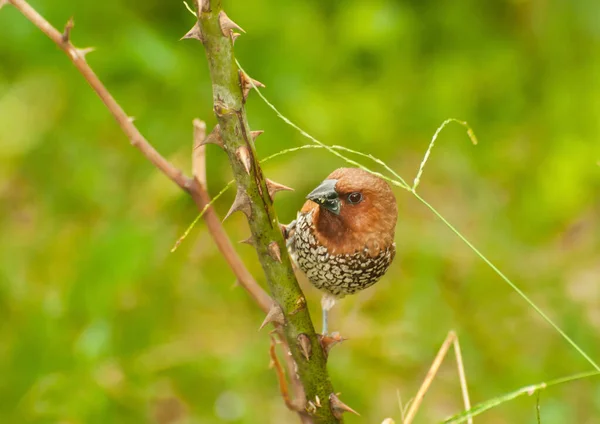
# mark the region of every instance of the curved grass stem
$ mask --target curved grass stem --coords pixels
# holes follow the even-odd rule
[[[579,353],[596,370],[600,373],[600,366],[537,305],[514,283],[503,273],[460,232],[431,205],[416,192],[420,180],[426,163],[437,138],[442,129],[451,122],[455,122],[465,127],[468,135],[473,144],[477,144],[477,139],[473,131],[467,123],[453,118],[445,120],[436,131],[431,141],[420,165],[412,187],[407,184],[405,180],[381,160],[371,155],[340,146],[329,146],[313,137],[281,113],[262,93],[253,83],[254,89],[259,96],[276,115],[286,123],[297,130],[302,135],[321,147],[350,164],[370,172],[383,178],[394,185],[405,189],[411,193],[422,203],[426,206],[481,259],[533,309]],[[396,178],[395,180],[369,169],[362,164],[343,155],[340,150],[358,155],[369,159],[382,166]],[[243,71],[240,65],[236,60],[239,69]]]
[[[457,424],[466,422],[471,417],[479,415],[497,406],[521,396],[526,395],[530,396],[536,393],[543,389],[565,383],[592,377],[600,376],[600,371],[591,371],[574,374],[570,376],[563,377],[549,381],[526,386],[500,396],[491,399],[476,405],[467,411],[462,412],[444,420],[442,424]]]
[[[469,247],[484,263],[507,284],[533,309],[595,369],[595,371],[585,372],[525,387],[479,404],[468,410],[447,419],[444,424],[456,424],[466,422],[469,418],[480,414],[494,407],[525,394],[530,395],[542,389],[552,386],[600,375],[600,366],[563,330],[513,282],[481,252],[436,209],[418,194],[416,190],[422,176],[424,168],[437,138],[442,129],[451,122],[455,122],[465,127],[468,135],[474,145],[478,143],[473,131],[467,123],[453,118],[445,120],[436,131],[428,147],[415,178],[412,187],[396,172],[383,161],[371,155],[342,146],[335,145],[331,146],[321,142],[302,129],[282,114],[253,84],[255,90],[259,96],[275,113],[281,119],[314,143],[285,149],[264,158],[259,163],[263,163],[283,155],[306,149],[325,149],[346,162],[379,176],[394,185],[408,191],[419,201],[423,204]],[[381,166],[394,177],[394,179],[372,170],[360,163],[347,157],[340,152],[350,153],[370,160]],[[233,184],[232,180],[213,200],[217,198]],[[200,216],[190,226],[181,240],[186,236]]]

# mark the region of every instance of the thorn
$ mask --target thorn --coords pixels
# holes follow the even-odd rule
[[[227,213],[223,220],[224,221],[231,215],[235,212],[240,211],[244,213],[248,219],[251,215],[251,203],[250,199],[244,190],[239,187],[238,188],[235,199],[230,209]]]
[[[350,412],[360,416],[360,414],[339,400],[338,395],[340,394],[331,393],[329,397],[330,405],[333,414],[337,419],[341,419],[344,412]]]
[[[276,193],[280,191],[293,191],[295,190],[291,188],[273,181],[267,178],[266,179],[266,183],[269,195],[272,201],[275,194]]]
[[[184,36],[180,38],[180,41],[186,39],[196,39],[202,42],[203,41],[199,25],[196,21],[196,23]]]
[[[245,102],[251,89],[255,86],[258,87],[263,88],[266,86],[259,81],[253,79],[246,74],[240,70],[239,72],[240,78],[240,82],[242,90],[243,100]]]
[[[232,43],[235,44],[236,39],[242,34],[238,33],[232,31],[231,35]]]
[[[338,332],[334,332],[331,336],[325,335],[318,335],[319,341],[324,352],[326,358],[327,358],[331,349],[336,345],[348,339],[342,337]]]
[[[317,395],[315,395],[315,403],[317,407],[322,407],[319,396]]]
[[[133,116],[128,116],[127,118],[130,123],[133,123],[134,122],[136,118]]]
[[[229,18],[225,12],[222,9],[219,15],[219,23],[223,36],[230,37],[234,29],[246,33],[242,28]]]
[[[86,47],[88,48],[76,49],[76,51],[77,55],[82,59],[85,61],[86,55],[94,51],[95,51],[95,47]]]
[[[297,340],[301,352],[307,361],[311,359],[310,358],[312,354],[312,347],[310,339],[306,334],[302,333],[298,335]]]
[[[306,408],[307,413],[311,415],[316,413],[317,409],[316,405],[312,401],[308,401],[305,410]]]
[[[62,34],[62,39],[63,43],[68,43],[70,40],[70,33],[74,26],[74,20],[72,16],[68,21],[64,28],[64,30]]]
[[[284,317],[282,309],[278,305],[274,303],[271,307],[259,329],[259,332],[263,328],[270,323],[275,323],[280,325],[284,325],[285,323]]]
[[[259,130],[255,131],[251,131],[251,134],[253,141],[256,141],[257,138],[264,133],[264,130]]]
[[[209,135],[197,145],[200,146],[208,144],[214,144],[219,146],[224,149],[224,145],[223,140],[221,134],[220,126],[216,125]]]
[[[275,260],[280,263],[282,262],[281,257],[281,252],[278,243],[274,241],[268,245],[268,251],[271,257]]]
[[[248,147],[245,145],[241,145],[236,151],[236,155],[239,161],[242,163],[247,174],[250,175],[250,174],[252,167],[252,160]]]
[[[245,239],[238,242],[241,243],[249,245],[253,247],[257,246],[256,245],[253,239],[253,237],[251,234],[249,238]]]

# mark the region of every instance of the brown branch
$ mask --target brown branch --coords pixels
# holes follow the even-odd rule
[[[99,79],[85,59],[85,55],[93,50],[92,48],[77,49],[70,40],[74,23],[71,18],[66,25],[63,33],[58,31],[24,0],[0,0],[0,7],[8,3],[12,4],[29,20],[43,32],[58,46],[63,50],[85,79],[104,103],[132,144],[158,169],[192,197],[200,211],[211,201],[207,191],[205,159],[205,146],[199,146],[205,137],[206,125],[201,120],[194,120],[194,149],[192,159],[193,179],[187,176],[156,151],[140,132],[129,117]],[[208,207],[203,217],[208,229],[218,248],[235,275],[239,283],[250,295],[264,312],[268,312],[273,302],[271,298],[253,278],[237,254],[221,223],[220,219],[212,207]],[[286,354],[286,361],[296,400],[300,403],[304,398],[304,388],[295,373],[295,363],[292,357]],[[290,350],[280,328],[275,327],[286,352]],[[302,422],[312,421],[304,413],[298,412]]]
[[[106,106],[130,141],[152,164],[168,177],[182,189],[190,194],[200,211],[210,202],[206,188],[191,178],[187,176],[156,151],[140,132],[129,117],[103,84],[85,60],[85,55],[91,49],[78,49],[70,42],[70,37],[73,26],[73,21],[69,20],[63,33],[58,31],[24,0],[7,0],[30,21],[50,38],[56,45],[62,49]],[[268,311],[272,303],[270,296],[261,288],[248,271],[237,254],[225,232],[216,213],[212,208],[208,208],[204,216],[208,228],[217,246],[241,285],[255,300],[264,312]]]
[[[226,259],[230,267],[234,273],[240,284],[254,299],[264,312],[268,312],[273,302],[270,297],[254,279],[237,254],[224,229],[218,216],[211,206],[206,211],[203,217],[208,228],[217,246],[222,254]],[[189,188],[189,192],[201,211],[211,201],[206,188],[205,145],[201,145],[206,135],[206,124],[202,121],[194,119],[194,147],[192,159],[192,166],[194,178]]]
[[[271,343],[269,349],[269,354],[271,361],[270,365],[275,369],[282,398],[287,407],[292,410],[297,410],[299,409],[291,400],[289,395],[286,377],[282,366],[277,356],[276,351],[276,342],[275,338],[271,336]]]
[[[66,24],[65,33],[61,33],[50,24],[34,9],[25,0],[8,0],[8,2],[18,9],[22,14],[43,32],[59,47],[64,51],[92,88],[101,99],[127,136],[133,146],[140,150],[157,168],[183,189],[187,191],[192,180],[183,175],[181,171],[175,167],[157,152],[142,135],[125,112],[112,96],[85,60],[85,54],[90,51],[86,49],[78,49],[70,42],[69,37],[73,24],[72,19]]]
[[[302,386],[297,378],[295,369],[296,365],[290,355],[285,355],[286,360],[288,367],[288,374],[292,382],[292,386],[295,392],[294,399],[290,399],[285,373],[276,353],[276,348],[277,342],[271,334],[271,343],[269,349],[269,355],[271,360],[270,365],[275,368],[281,395],[286,406],[291,410],[297,412],[303,424],[312,424],[313,420],[305,411],[305,394]],[[284,352],[288,352],[287,344],[284,338],[280,335],[281,343],[284,347]]]

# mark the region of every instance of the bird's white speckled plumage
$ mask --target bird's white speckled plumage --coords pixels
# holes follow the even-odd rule
[[[297,217],[293,239],[290,245],[294,258],[300,269],[304,272],[311,283],[319,289],[339,298],[369,287],[379,280],[385,273],[394,258],[395,252],[395,243],[383,247],[377,252],[370,252],[367,246],[352,253],[339,254],[329,253],[327,248],[318,244],[314,233],[313,212],[306,213],[300,212]]]

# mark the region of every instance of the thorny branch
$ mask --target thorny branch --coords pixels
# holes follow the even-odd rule
[[[207,181],[206,180],[206,156],[205,152],[206,148],[206,123],[196,118],[193,123],[194,127],[194,149],[192,159],[192,167],[195,184],[200,185],[200,193],[207,197],[203,199],[206,203],[211,202],[206,192]],[[282,396],[287,407],[293,411],[298,411],[302,407],[298,405],[304,400],[304,389],[295,372],[295,362],[291,356],[285,354],[286,363],[288,370],[288,374],[291,381],[294,392],[294,400],[290,399],[283,370],[279,362],[275,363],[278,380],[281,390]],[[280,340],[285,352],[290,351],[279,324],[274,323]],[[270,350],[270,355],[272,362],[277,360],[273,358],[275,346],[275,339],[271,337],[272,344]],[[225,234],[218,218],[216,220],[217,225],[223,233],[223,237],[227,238]],[[304,414],[300,414],[301,422],[307,422]],[[243,271],[247,273],[247,269],[243,266]],[[214,212],[211,207],[207,212]]]
[[[55,28],[24,0],[0,0],[0,7],[10,3],[44,33],[59,47],[63,50],[103,102],[132,144],[158,169],[192,197],[199,210],[203,210],[211,201],[207,191],[204,147],[199,147],[205,137],[205,124],[199,120],[194,120],[194,150],[192,164],[194,178],[188,177],[161,155],[154,148],[139,131],[133,122],[106,88],[86,61],[84,56],[94,50],[91,48],[77,49],[70,41],[74,23],[73,18],[69,20],[62,33]],[[237,254],[223,227],[219,218],[212,207],[208,207],[203,216],[209,231],[221,253],[234,273],[241,287],[245,289],[265,313],[269,311],[273,302],[269,295],[258,285]],[[295,375],[293,358],[286,355],[288,371],[296,399],[304,399],[303,387]],[[276,329],[286,352],[289,350],[280,329]],[[300,415],[304,422],[305,416]]]
[[[130,118],[112,96],[86,61],[84,56],[93,50],[90,48],[78,49],[70,41],[71,32],[74,25],[72,18],[67,24],[63,33],[58,31],[24,0],[0,0],[0,6],[6,3],[11,4],[15,7],[29,20],[41,30],[64,51],[92,88],[104,103],[132,144],[136,148],[163,173],[182,189],[191,195],[197,206],[201,211],[210,201],[206,186],[187,176],[156,151],[139,131]],[[240,284],[255,300],[263,311],[267,312],[272,304],[270,297],[252,277],[237,254],[226,234],[215,211],[211,207],[206,210],[204,217],[208,228],[219,249],[237,278]]]
[[[320,346],[305,305],[305,300],[296,282],[294,303],[285,305],[285,329],[283,318],[279,319],[281,295],[275,305],[268,294],[257,284],[238,256],[224,230],[218,217],[212,208],[207,208],[204,219],[215,242],[242,286],[265,312],[270,311],[267,322],[273,322],[286,352],[293,353],[285,355],[290,379],[295,392],[295,402],[287,401],[288,406],[298,408],[298,403],[305,404],[306,398],[302,382],[309,382],[309,389],[314,395],[318,409],[309,411],[297,410],[303,422],[341,422],[341,412],[348,409],[333,392],[325,368],[325,355],[321,348],[312,349],[312,345]],[[62,33],[50,24],[24,0],[0,0],[0,7],[10,3],[51,39],[69,58],[106,106],[133,145],[156,167],[193,198],[199,210],[203,210],[210,202],[206,187],[206,182],[203,149],[194,149],[193,162],[194,179],[187,176],[156,151],[140,132],[84,59],[94,48],[76,48],[71,41],[71,35],[74,25],[73,19],[69,20]],[[258,171],[255,182],[260,185],[261,201],[270,223],[272,219],[276,223],[271,196],[279,189],[277,184],[263,178],[255,158],[253,148],[236,151],[236,156],[248,175],[253,167]],[[271,241],[266,250],[270,257],[284,264],[284,274],[295,281],[286,251],[282,254],[279,247],[285,244]],[[218,15],[219,28],[225,37],[230,33],[232,43],[237,35],[233,30],[240,29],[222,11]],[[301,352],[300,345],[305,346],[308,342],[313,352],[311,364],[297,364]],[[200,121],[194,121],[195,145],[201,144],[205,133],[205,125]],[[240,75],[244,100],[249,91],[249,84],[259,85],[257,81],[250,83]],[[240,109],[235,115],[237,122],[247,129],[244,110]],[[199,38],[201,26],[196,26],[185,38]],[[261,132],[252,131],[243,133],[248,147],[248,135],[254,139]],[[298,333],[298,339],[290,337],[292,327],[295,332],[302,328],[305,333]],[[323,406],[318,400],[317,389],[323,392]],[[304,356],[303,360],[308,363],[310,359]],[[318,372],[306,374],[312,369]],[[293,322],[293,326],[288,325],[288,320]],[[217,104],[215,110],[224,105]],[[210,10],[201,9],[210,14]]]
[[[264,177],[256,153],[253,134],[247,120],[245,105],[251,87],[261,85],[237,67],[232,45],[242,29],[226,15],[219,0],[196,0],[196,14],[198,21],[184,37],[199,40],[204,46],[213,88],[213,108],[219,125],[213,130],[214,138],[227,154],[237,187],[236,198],[227,216],[237,211],[243,212],[248,221],[252,236],[250,240],[257,251],[274,303],[264,322],[280,323],[297,368],[297,373],[304,387],[306,403],[305,411],[315,423],[340,423],[344,411],[355,412],[340,401],[334,391],[327,372],[327,357],[320,340],[316,333],[306,305],[306,300],[297,282],[273,205],[274,184]]]

